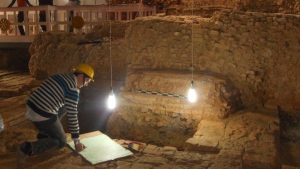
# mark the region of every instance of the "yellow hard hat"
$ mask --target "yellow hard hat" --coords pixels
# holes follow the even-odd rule
[[[74,70],[73,68],[74,73],[75,71],[79,71],[85,74],[90,78],[91,78],[92,81],[94,81],[93,76],[94,78],[94,71],[92,67],[90,65],[86,64],[79,64]]]

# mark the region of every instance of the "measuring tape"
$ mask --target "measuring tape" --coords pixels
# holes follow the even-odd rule
[[[156,95],[165,96],[172,97],[187,98],[186,96],[177,94],[172,94],[160,92],[153,91],[143,90],[137,90],[138,93],[142,93]]]

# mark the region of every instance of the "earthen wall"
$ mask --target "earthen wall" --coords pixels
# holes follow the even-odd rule
[[[156,16],[134,20],[127,29],[125,39],[113,42],[112,52],[113,68],[113,76],[115,80],[124,81],[126,76],[127,68],[131,70],[142,69],[191,71],[192,58],[195,73],[200,72],[215,73],[228,77],[237,88],[241,90],[243,103],[248,106],[263,107],[274,109],[279,107],[283,110],[295,112],[299,110],[300,95],[299,82],[299,33],[299,15],[293,15],[258,13],[246,13],[224,9],[222,12],[216,12],[212,18],[191,17],[185,16],[166,16],[162,17]],[[96,79],[110,79],[109,52],[108,42],[95,47],[91,53],[93,45],[78,46],[76,42],[85,40],[62,33],[55,35],[47,34],[37,36],[30,49],[32,57],[29,64],[30,74],[39,74],[37,70],[43,70],[48,75],[54,74],[61,71],[71,70],[78,63],[86,61],[96,68]]]
[[[128,28],[125,41],[128,47],[128,53],[127,57],[128,67],[133,70],[140,69],[156,69],[161,70],[165,69],[182,70],[191,70],[193,55],[193,64],[195,73],[200,72],[215,73],[227,76],[237,88],[241,90],[243,103],[248,106],[253,107],[263,107],[276,110],[279,106],[282,110],[289,111],[299,111],[300,94],[299,85],[299,68],[300,64],[299,55],[299,30],[299,15],[270,14],[264,13],[246,13],[229,10],[224,10],[214,14],[214,17],[207,19],[196,17],[192,19],[189,17],[152,17],[140,19],[133,22],[132,26]]]

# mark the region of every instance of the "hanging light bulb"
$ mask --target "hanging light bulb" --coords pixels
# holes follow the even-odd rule
[[[191,85],[188,92],[188,100],[193,103],[196,101],[197,97],[195,89],[193,85],[193,81],[191,81]]]
[[[192,49],[191,53],[191,57],[192,65],[191,63],[192,68],[192,72],[191,70],[192,76],[191,85],[188,91],[188,96],[187,96],[189,101],[193,103],[196,101],[197,97],[195,89],[193,85],[194,68],[194,61],[193,59],[194,55],[194,51],[193,36],[193,12],[194,4],[194,0],[192,0],[192,15],[190,16],[192,16],[191,20],[192,18],[191,27],[191,39],[192,43],[191,45]]]
[[[109,4],[109,12],[108,10],[109,15],[107,16],[109,16],[110,30],[110,43],[109,47],[110,46],[109,50],[110,64],[110,71],[111,75],[110,73],[111,79],[111,91],[109,95],[108,102],[107,102],[109,110],[110,109],[114,109],[116,106],[116,99],[113,91],[112,84],[112,63],[111,48],[112,44],[111,46],[111,38],[112,40],[111,33],[111,19],[110,14],[111,16],[110,7],[110,1]]]
[[[109,95],[107,104],[109,109],[114,109],[116,106],[116,99],[113,91],[112,89]]]

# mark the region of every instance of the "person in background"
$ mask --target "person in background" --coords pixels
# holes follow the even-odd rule
[[[23,11],[19,11],[17,16],[18,18],[18,22],[21,23],[19,22],[24,22],[24,13]],[[27,6],[26,0],[17,0],[17,5],[18,7],[22,7]],[[25,33],[24,29],[22,25],[18,25],[18,28],[21,35],[25,35]]]
[[[69,0],[69,2],[65,5],[68,6],[76,6],[80,5],[81,2],[78,0]],[[72,19],[74,16],[74,11],[72,10],[70,10],[69,15],[69,21],[72,21]],[[71,24],[69,27],[69,32],[73,32],[73,27]]]
[[[27,4],[30,6],[34,6],[27,0],[18,0],[17,2],[17,6],[20,7],[27,6]],[[23,22],[24,20],[24,13],[23,11],[19,11],[17,16],[18,20],[18,22]],[[18,28],[20,32],[21,35],[25,35],[24,29],[23,26],[19,25]],[[8,6],[8,8],[10,8],[15,4],[16,0],[12,0],[12,1]]]
[[[45,10],[41,10],[39,14],[39,22],[45,22],[46,20],[46,12]],[[46,5],[53,5],[53,0],[39,0],[39,6]],[[43,31],[46,31],[47,30],[46,25],[41,25]]]
[[[40,154],[45,151],[53,147],[62,148],[66,145],[66,136],[62,125],[60,121],[65,114],[67,114],[69,129],[77,151],[81,151],[85,149],[85,145],[80,142],[79,133],[79,125],[77,115],[77,107],[78,105],[80,88],[88,85],[90,81],[93,81],[94,71],[90,65],[86,64],[79,64],[73,71],[71,74],[60,74],[54,75],[48,78],[34,91],[30,95],[27,101],[26,106],[27,111],[25,115],[25,118],[31,121],[39,131],[37,135],[37,141],[31,142],[26,141],[21,144],[17,150],[17,165],[19,166],[24,162],[25,158]]]

